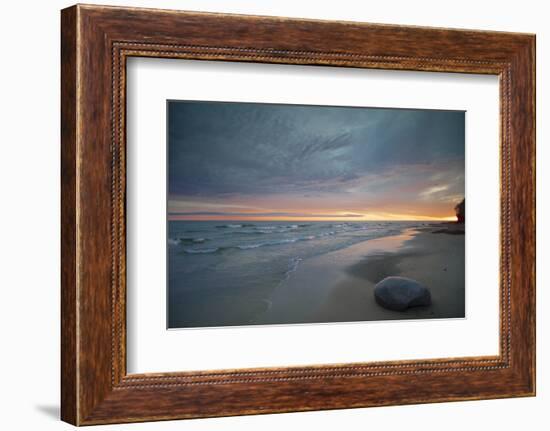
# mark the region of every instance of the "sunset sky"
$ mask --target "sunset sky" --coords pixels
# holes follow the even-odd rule
[[[236,103],[168,101],[168,216],[170,220],[338,220],[357,221],[380,220],[429,220],[454,219],[454,206],[464,197],[465,115],[463,111],[450,111],[356,108]]]

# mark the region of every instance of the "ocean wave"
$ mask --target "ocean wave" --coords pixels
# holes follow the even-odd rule
[[[300,263],[303,259],[300,257],[292,257],[289,262],[289,266],[286,272],[285,273],[285,279],[289,278],[291,273],[297,270],[298,267]]]
[[[246,224],[238,225],[219,225],[215,228],[224,229],[229,229],[223,234],[230,235],[257,235],[266,234],[287,233],[290,231],[301,229],[310,226],[309,224],[302,224],[280,225],[260,225]],[[240,228],[246,228],[244,229],[238,229]]]
[[[231,228],[232,229],[239,228],[243,228],[256,227],[256,225],[251,223],[246,223],[242,224],[231,224],[217,225],[214,227],[221,229]]]
[[[209,241],[209,238],[202,237],[198,238],[186,237],[182,237],[178,238],[168,238],[168,244],[171,245],[178,245],[182,244],[186,245],[191,244],[200,244]]]
[[[232,235],[236,236],[245,235],[257,235],[270,234],[274,233],[274,231],[254,230],[241,230],[239,231],[230,231],[224,232],[224,235],[232,236]]]
[[[204,238],[200,237],[202,238],[179,238],[180,242],[181,243],[185,244],[194,243],[203,243],[209,240],[208,238]]]
[[[256,229],[261,230],[273,230],[277,231],[282,232],[286,230],[290,230],[302,228],[310,226],[310,224],[292,224],[286,225],[280,224],[282,225],[253,225]]]
[[[209,249],[184,249],[185,253],[194,254],[206,254],[215,253],[219,251],[220,251],[221,248],[211,248]]]
[[[238,246],[238,248],[243,249],[256,248],[264,246],[270,246],[287,244],[294,243],[301,241],[305,241],[312,240],[317,237],[313,235],[309,236],[283,239],[270,241],[254,244],[249,244],[241,246]]]
[[[282,239],[249,244],[244,244],[232,246],[224,246],[212,248],[206,248],[200,249],[188,248],[184,249],[184,252],[190,254],[205,254],[216,253],[231,250],[249,250],[267,246],[274,246],[295,243],[301,241],[305,241],[312,240],[316,238],[316,236],[312,235],[303,237]]]
[[[270,241],[263,242],[261,243],[251,244],[239,245],[235,247],[239,249],[244,250],[253,249],[266,246],[270,246],[281,245],[290,243],[294,243],[302,239],[300,238],[294,238],[292,239],[285,239]]]
[[[243,245],[234,247],[234,248],[242,250],[246,250],[251,249],[258,248],[264,245],[268,245],[266,244],[251,244],[249,245]]]

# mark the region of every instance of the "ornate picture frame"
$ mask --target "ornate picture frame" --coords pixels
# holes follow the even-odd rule
[[[75,425],[84,425],[421,403],[528,396],[535,395],[535,35],[525,34],[324,21],[83,5],[78,5],[62,10],[61,46],[62,190],[62,232],[61,419]],[[129,375],[126,370],[126,81],[126,59],[144,57],[399,70],[468,73],[498,75],[500,85],[500,312],[499,355],[484,357],[471,356],[421,360],[376,362],[267,368],[212,370]]]

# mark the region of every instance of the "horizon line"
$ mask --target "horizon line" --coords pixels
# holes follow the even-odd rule
[[[208,221],[229,222],[257,222],[261,221],[270,222],[326,222],[334,221],[345,222],[368,222],[409,221],[442,222],[449,222],[456,221],[456,216],[443,217],[441,218],[429,217],[423,218],[421,215],[419,218],[405,219],[385,218],[387,219],[360,219],[340,218],[333,218],[335,219],[326,218],[321,219],[293,218],[284,219],[278,218],[273,219],[261,218],[252,218],[234,219],[220,218],[198,219],[176,218],[167,217],[167,221],[200,221],[204,222]]]

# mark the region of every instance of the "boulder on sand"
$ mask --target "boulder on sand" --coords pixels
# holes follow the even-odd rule
[[[385,278],[375,285],[374,292],[376,302],[383,307],[392,310],[399,311],[403,311],[410,307],[431,305],[431,295],[429,290],[424,286],[415,280],[405,277],[391,276]]]

